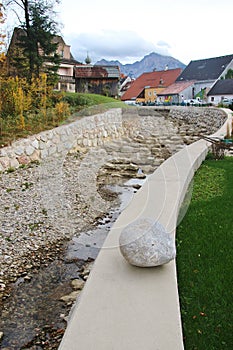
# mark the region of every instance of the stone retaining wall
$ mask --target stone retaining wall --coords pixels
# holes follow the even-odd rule
[[[221,127],[226,119],[226,115],[224,111],[216,108],[208,108],[192,107],[186,108],[188,107],[174,107],[170,109],[169,115],[170,119],[182,121],[189,124],[192,123],[193,127],[198,127],[199,131],[208,132],[209,134],[213,133]]]
[[[192,133],[192,135],[206,132],[211,133],[216,130],[222,125],[225,118],[225,113],[219,109],[210,108],[180,107],[173,107],[169,109],[146,108],[130,109],[112,109],[104,113],[82,118],[73,122],[29,137],[25,139],[21,139],[15,142],[10,146],[0,149],[0,172],[12,168],[17,168],[21,165],[28,164],[28,163],[42,160],[48,157],[53,157],[65,154],[72,150],[99,146],[110,140],[119,139],[130,136],[136,137],[139,128],[147,132],[148,126],[142,116],[149,115],[156,117],[163,117],[164,114],[176,125],[177,133],[186,137]],[[159,131],[160,137],[164,137],[164,127]]]
[[[122,114],[121,109],[113,109],[104,113],[84,118],[65,125],[60,126],[51,130],[43,132],[15,142],[10,146],[0,150],[0,172],[9,168],[17,168],[23,164],[27,164],[33,161],[39,161],[49,156],[53,156],[66,153],[72,149],[77,149],[80,147],[94,147],[100,145],[107,140],[121,137],[125,131],[125,127],[122,122]]]

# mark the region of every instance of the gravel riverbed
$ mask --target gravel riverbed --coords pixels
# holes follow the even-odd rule
[[[71,308],[83,286],[80,282],[85,283],[94,261],[109,229],[119,213],[120,201],[119,196],[116,192],[117,185],[112,189],[108,187],[108,177],[102,167],[108,158],[102,148],[87,152],[70,154],[62,159],[49,159],[40,164],[34,163],[18,169],[14,171],[10,170],[0,174],[1,189],[0,196],[0,348],[4,350],[38,349],[57,349],[64,333],[68,316]],[[126,165],[127,171],[127,177],[116,176],[118,182],[124,183],[129,176],[129,169],[136,176],[136,166]],[[96,177],[98,172],[102,174],[101,180]],[[137,190],[131,186],[131,194]],[[80,247],[79,236],[83,242]],[[100,226],[100,232],[96,231]]]
[[[96,179],[96,169],[91,169],[84,161],[86,153],[79,153],[68,155],[63,159],[51,159],[42,164],[35,163],[18,169],[14,171],[10,170],[0,174],[1,187],[0,192],[0,327],[0,348],[5,350],[14,349],[56,349],[63,335],[67,316],[71,306],[78,294],[75,288],[65,281],[79,280],[86,281],[93,259],[76,259],[65,257],[68,242],[74,235],[78,236],[80,232],[91,230],[100,222],[117,197],[112,191],[102,188],[101,196],[98,191],[98,184],[94,183]],[[18,339],[13,340],[10,346],[4,346],[5,333],[3,327],[14,328],[18,327],[16,321],[12,320],[13,306],[17,298],[17,303],[23,305],[15,311],[14,318],[22,318],[22,308],[28,309],[28,313],[35,313],[31,306],[36,300],[25,302],[25,295],[30,295],[31,283],[34,283],[40,300],[46,296],[49,298],[52,292],[53,299],[59,300],[65,295],[73,294],[70,299],[66,300],[56,312],[61,314],[51,317],[61,317],[61,324],[53,324],[50,317],[50,324],[43,324],[38,321],[39,326],[29,329],[32,338],[29,337],[24,348]],[[57,287],[57,276],[59,276],[62,287]],[[97,202],[93,202],[92,196],[96,197]],[[48,284],[52,290],[46,290]]]

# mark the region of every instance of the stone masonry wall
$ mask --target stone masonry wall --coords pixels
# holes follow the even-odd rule
[[[85,147],[96,147],[111,139],[119,138],[128,132],[132,132],[136,125],[131,125],[127,120],[122,121],[122,113],[121,109],[113,109],[104,113],[83,118],[68,124],[60,126],[51,130],[40,133],[29,137],[25,139],[21,139],[15,142],[10,146],[0,149],[0,172],[10,168],[18,168],[20,165],[27,164],[34,161],[39,161],[52,156],[56,156],[67,153],[71,150],[76,150]]]
[[[77,120],[69,124],[63,125],[48,131],[43,132],[15,142],[10,146],[0,149],[0,172],[12,168],[17,168],[21,165],[29,164],[31,162],[40,161],[48,157],[54,157],[66,154],[70,151],[76,151],[80,149],[100,146],[111,140],[124,138],[132,136],[136,137],[139,129],[150,132],[148,121],[144,120],[145,115],[153,117],[153,116],[167,118],[178,128],[178,133],[184,137],[187,135],[197,135],[201,133],[206,133],[210,134],[218,129],[223,123],[226,117],[225,113],[221,110],[212,108],[177,107],[173,107],[167,110],[163,109],[146,108],[130,109],[112,109],[106,112]],[[160,127],[159,133],[164,132]]]

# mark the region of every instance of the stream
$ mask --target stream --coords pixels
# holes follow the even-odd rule
[[[64,302],[61,298],[73,291],[71,284],[72,280],[80,280],[84,281],[87,279],[93,263],[111,227],[121,212],[128,204],[145,180],[135,178],[124,182],[112,185],[106,185],[107,189],[117,194],[119,201],[117,206],[113,206],[106,215],[98,220],[96,226],[91,228],[75,236],[68,242],[64,244],[64,254],[43,267],[27,281],[22,277],[17,280],[15,284],[10,297],[5,300],[1,313],[0,324],[0,330],[3,334],[0,344],[0,349],[5,350],[16,350],[29,349],[33,350],[48,349],[57,349],[64,333],[66,326],[69,313],[74,302]]]

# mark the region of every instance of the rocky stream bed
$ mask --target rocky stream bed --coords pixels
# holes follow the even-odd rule
[[[66,157],[61,164],[55,160],[45,164],[32,164],[14,171],[9,171],[1,174],[1,192],[0,196],[1,214],[0,299],[0,349],[5,350],[38,349],[57,349],[64,333],[71,308],[82,289],[97,255],[111,226],[123,208],[141,186],[139,179],[145,175],[138,175],[138,166],[128,162],[114,173],[113,168],[109,169],[110,163],[106,168],[102,166],[106,159],[96,162],[99,156],[103,157],[103,150],[97,150],[93,153],[71,154]],[[90,165],[92,156],[97,164],[91,170]],[[136,182],[126,183],[130,178],[136,178]],[[99,168],[99,178],[96,176]],[[82,187],[79,186],[82,177]],[[52,197],[52,207],[50,202]]]

